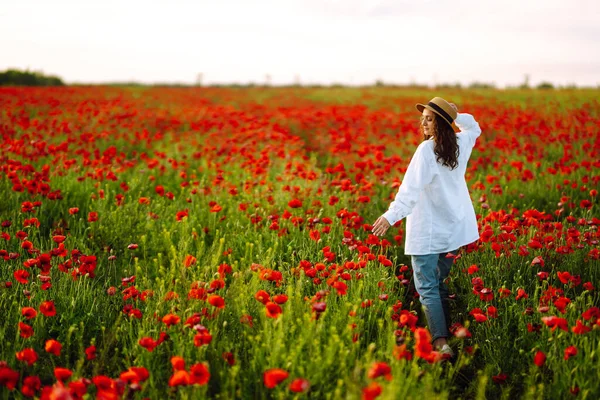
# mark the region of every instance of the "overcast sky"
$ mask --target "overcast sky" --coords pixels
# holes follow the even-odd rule
[[[0,70],[11,68],[38,70],[60,76],[67,82],[137,81],[142,82],[195,82],[201,72],[203,83],[263,83],[270,74],[271,83],[328,83],[365,84],[379,79],[392,83],[450,83],[493,82],[499,87],[520,84],[528,73],[532,86],[544,80],[557,84],[600,85],[600,1],[596,0],[315,0],[75,0],[0,0]]]

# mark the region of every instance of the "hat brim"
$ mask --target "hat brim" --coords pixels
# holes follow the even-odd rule
[[[437,111],[428,105],[419,103],[418,102],[415,106],[418,111],[422,113],[425,108],[438,115],[452,127],[452,122],[449,121],[442,115]]]

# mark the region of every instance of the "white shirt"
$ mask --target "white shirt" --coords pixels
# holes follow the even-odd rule
[[[458,113],[455,123],[460,130],[457,134],[459,149],[458,166],[453,170],[437,162],[432,139],[423,141],[415,151],[395,198],[391,203],[388,210],[382,215],[391,225],[406,217],[405,255],[420,255],[440,253],[456,250],[460,247],[478,240],[479,234],[475,213],[466,182],[464,177],[468,161],[477,138],[481,133],[481,129],[472,115],[465,113]]]

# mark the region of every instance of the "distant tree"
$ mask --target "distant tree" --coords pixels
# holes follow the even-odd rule
[[[544,81],[537,85],[537,89],[554,89],[554,85],[552,83]]]
[[[435,86],[435,89],[461,89],[462,87],[460,83],[458,82],[454,83],[456,84],[445,83],[441,83]]]
[[[529,74],[525,74],[524,78],[524,82],[518,87],[521,89],[528,89],[530,88],[529,81]]]
[[[489,83],[479,82],[475,81],[477,82],[472,82],[469,86],[470,89],[492,89],[496,88],[495,83]]]
[[[65,86],[64,82],[59,77],[55,76],[44,75],[42,72],[28,71],[22,71],[14,69],[9,69],[3,72],[0,72],[0,86]]]

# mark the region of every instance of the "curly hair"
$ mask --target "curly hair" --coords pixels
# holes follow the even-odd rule
[[[441,161],[442,165],[449,167],[451,170],[456,168],[458,166],[459,148],[455,131],[445,120],[435,113],[434,123],[432,131],[434,132],[434,152],[436,156],[437,163]],[[419,124],[419,130],[423,135],[423,139],[425,140],[429,139],[430,135],[425,134],[422,124]]]

